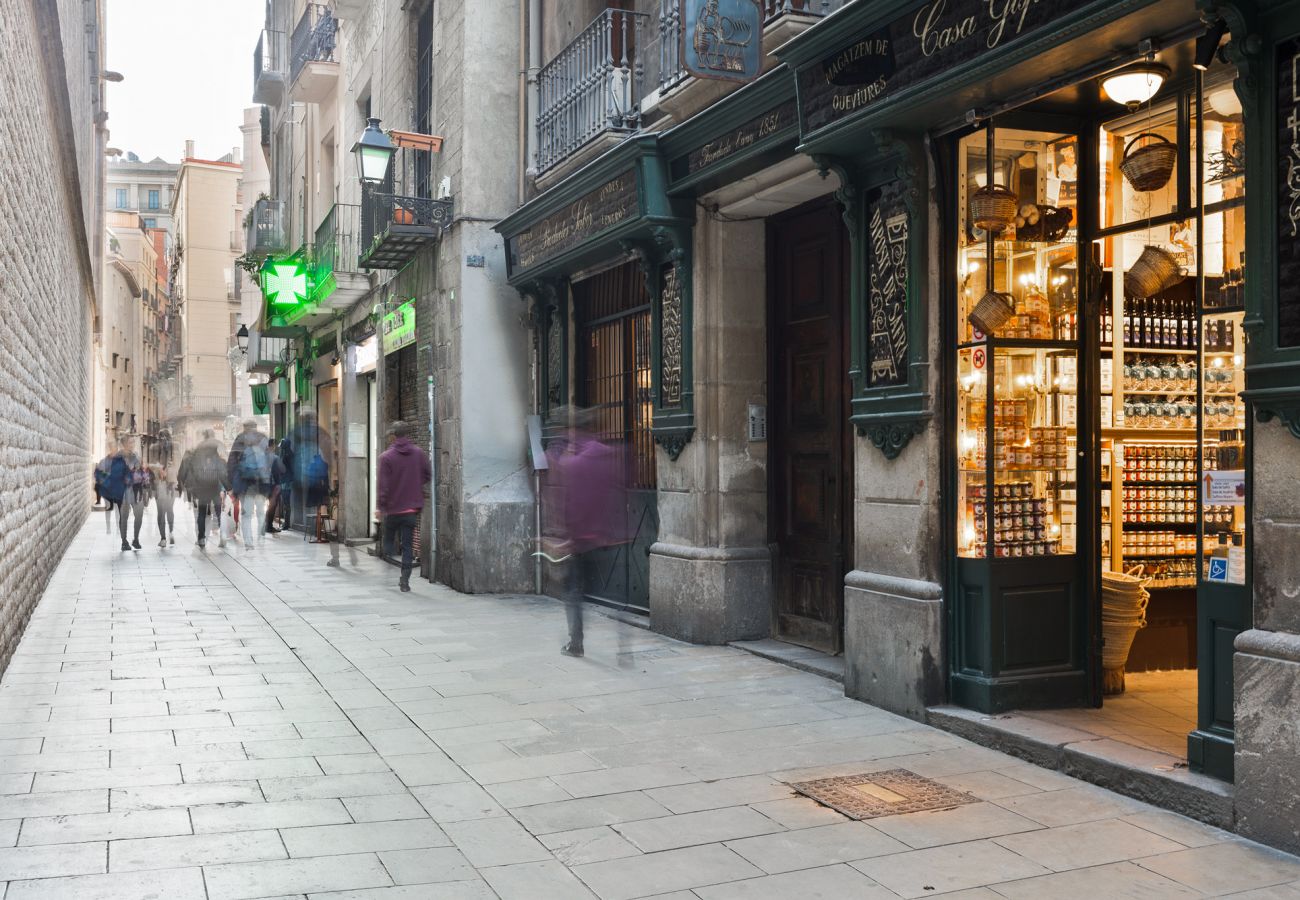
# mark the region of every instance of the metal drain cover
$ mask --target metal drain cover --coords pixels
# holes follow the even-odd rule
[[[854,819],[861,820],[921,811],[943,809],[978,802],[977,798],[904,769],[893,769],[885,771],[829,778],[789,784],[794,790]]]

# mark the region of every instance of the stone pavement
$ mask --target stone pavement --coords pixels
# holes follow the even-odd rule
[[[398,594],[395,571],[361,554],[338,569],[325,568],[326,549],[283,534],[261,549],[194,550],[188,532],[175,549],[122,554],[95,514],[63,560],[0,687],[0,874],[5,900],[129,898],[457,900],[816,898],[990,898],[1223,896],[1300,899],[1300,861],[845,698],[835,683],[727,648],[689,646],[589,613],[586,659],[562,657],[564,609],[553,601],[528,597],[467,596],[426,584]],[[977,804],[856,822],[794,794],[783,782],[901,767],[977,796]]]

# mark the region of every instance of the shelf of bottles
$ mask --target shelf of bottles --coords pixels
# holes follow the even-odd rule
[[[961,239],[958,250],[960,320],[958,358],[958,555],[964,558],[1008,560],[1050,557],[1076,553],[1077,364],[1079,339],[1077,237],[1073,221],[1077,186],[1075,166],[1076,137],[998,128],[991,143],[985,131],[964,139],[959,157]],[[993,237],[973,224],[970,209],[971,194],[987,185],[990,173],[994,184],[1012,189],[1019,204],[1015,221]],[[983,334],[969,319],[972,310],[990,290],[1010,298],[1015,310],[993,334]]]

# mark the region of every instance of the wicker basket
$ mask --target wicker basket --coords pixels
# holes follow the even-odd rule
[[[968,320],[973,326],[986,335],[994,335],[1015,313],[1015,303],[1010,295],[989,290],[976,304],[968,316]]]
[[[1169,182],[1177,159],[1177,146],[1159,134],[1145,132],[1134,137],[1125,148],[1119,167],[1126,179],[1135,190],[1145,192],[1159,190]],[[1144,138],[1154,138],[1155,142],[1140,147],[1136,145]]]
[[[1138,567],[1125,574],[1102,572],[1102,611],[1101,620],[1103,639],[1102,657],[1103,679],[1103,694],[1121,694],[1125,688],[1125,666],[1137,631],[1146,626],[1146,611],[1150,596],[1146,589],[1147,581],[1132,572],[1142,569]]]
[[[1124,275],[1125,294],[1130,297],[1143,298],[1155,296],[1173,284],[1182,274],[1176,259],[1166,250],[1160,247],[1148,245],[1133,265]]]
[[[1037,204],[1039,219],[1035,224],[1016,227],[1016,240],[1021,241],[1048,242],[1056,242],[1066,235],[1073,220],[1073,209],[1069,207],[1058,208],[1053,206]]]
[[[971,195],[969,204],[971,220],[975,227],[996,234],[1008,228],[1015,220],[1019,206],[1019,200],[1016,194],[1007,188],[1000,185],[992,185],[978,189]]]

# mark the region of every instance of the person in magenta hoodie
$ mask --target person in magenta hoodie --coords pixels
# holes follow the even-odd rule
[[[401,573],[399,581],[400,591],[410,592],[409,578],[413,565],[413,536],[425,502],[425,491],[432,478],[431,465],[426,453],[410,441],[411,428],[407,422],[395,421],[388,428],[390,445],[380,458],[378,469],[377,498],[378,503],[377,516],[383,523],[385,556],[396,556],[395,542],[401,544]]]
[[[563,409],[556,411],[556,421],[564,430],[562,436],[552,441],[547,450],[548,461],[547,492],[552,504],[547,530],[548,558],[565,566],[565,598],[570,641],[561,649],[564,654],[577,657],[584,656],[584,642],[582,609],[584,573],[590,551],[630,542],[626,495],[626,461],[620,445],[600,441],[596,409]]]

